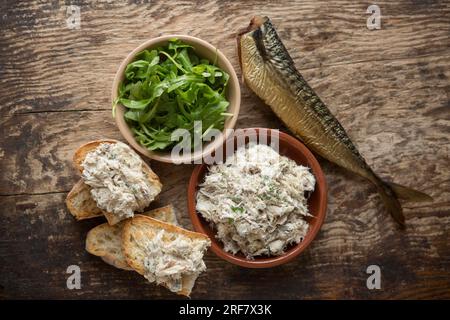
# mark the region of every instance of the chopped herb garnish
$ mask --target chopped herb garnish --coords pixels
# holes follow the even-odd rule
[[[246,210],[242,207],[238,206],[231,206],[231,210],[236,213],[242,213]]]

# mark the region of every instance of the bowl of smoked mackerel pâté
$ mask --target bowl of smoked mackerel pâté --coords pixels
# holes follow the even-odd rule
[[[222,242],[216,238],[216,231],[214,227],[210,222],[206,221],[196,209],[196,195],[208,171],[208,165],[204,163],[196,166],[193,171],[189,183],[187,195],[188,199],[188,211],[195,230],[208,235],[211,240],[211,250],[219,257],[229,262],[243,267],[252,268],[268,268],[278,266],[290,262],[307,249],[313,240],[317,235],[325,219],[327,206],[327,186],[324,174],[318,161],[309,149],[297,139],[283,132],[277,130],[264,128],[237,129],[234,135],[229,138],[223,146],[223,155],[226,155],[226,147],[230,145],[229,141],[234,140],[231,144],[235,151],[238,146],[237,139],[244,139],[247,144],[250,140],[257,141],[251,136],[255,136],[259,143],[270,145],[272,137],[278,138],[279,144],[279,154],[295,161],[298,165],[302,165],[308,167],[315,178],[316,182],[314,191],[310,195],[307,202],[309,212],[312,216],[306,219],[309,225],[309,229],[303,240],[297,244],[289,245],[282,255],[276,256],[266,256],[256,257],[251,260],[247,259],[242,253],[233,254],[224,250]]]

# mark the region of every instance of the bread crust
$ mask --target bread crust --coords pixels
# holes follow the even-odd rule
[[[144,276],[145,270],[143,263],[143,259],[139,259],[138,254],[141,253],[136,243],[145,238],[150,238],[156,235],[158,231],[163,230],[170,234],[177,235],[182,235],[194,240],[201,240],[210,242],[209,237],[203,234],[190,231],[181,228],[143,215],[135,215],[135,217],[126,221],[122,233],[122,242],[123,250],[127,263],[137,272]],[[182,289],[176,294],[189,296],[197,276],[187,276],[183,278]]]
[[[93,255],[101,257],[105,262],[117,268],[125,270],[134,270],[128,264],[122,251],[122,234],[125,221],[123,221],[115,225],[109,225],[108,223],[104,223],[95,227],[88,232],[86,239],[86,250]],[[163,207],[155,209],[143,213],[141,215],[153,217],[172,224],[178,224],[174,210],[173,205],[168,205]],[[105,240],[110,242],[108,243],[116,246],[114,247],[108,247],[104,244]],[[110,239],[102,239],[106,237]]]
[[[101,140],[96,140],[88,142],[79,147],[75,152],[73,159],[74,166],[78,169],[81,174],[83,170],[82,164],[88,153],[96,149],[100,144],[105,143],[111,143],[111,144],[120,142],[121,141],[110,139],[99,139]],[[162,186],[160,182],[159,177],[155,174],[144,160],[142,160],[143,170],[147,175],[150,181],[157,183]],[[133,148],[132,150],[136,152]]]
[[[75,201],[80,193],[91,189],[81,180],[77,182],[77,183],[69,193],[66,199],[66,204],[71,214],[74,215],[77,220],[92,218],[104,215],[110,225],[114,225],[121,221],[117,216],[112,213],[104,211],[98,208],[95,202],[92,198],[89,192],[90,199],[86,199],[86,205],[82,208],[76,206],[77,201]],[[81,174],[83,171],[82,164],[88,153],[96,149],[101,143],[118,143],[119,141],[111,139],[101,139],[88,142],[79,147],[75,152],[73,158],[73,164]],[[152,170],[144,160],[142,160],[142,169],[148,178],[151,184],[160,190],[162,189],[162,185],[157,175]],[[96,205],[92,207],[92,201]]]
[[[77,220],[81,220],[93,218],[103,216],[103,211],[99,208],[97,206],[96,202],[92,198],[90,191],[90,187],[86,185],[81,178],[73,187],[66,197],[65,202],[67,207],[69,211]]]

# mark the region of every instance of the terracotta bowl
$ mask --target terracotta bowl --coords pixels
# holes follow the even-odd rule
[[[208,171],[208,165],[202,164],[196,166],[191,176],[188,189],[188,206],[189,214],[195,230],[198,232],[208,235],[211,240],[212,244],[211,248],[214,253],[225,260],[237,265],[250,268],[265,268],[277,266],[291,261],[308,247],[319,231],[325,218],[327,203],[327,187],[324,175],[318,162],[314,156],[300,141],[295,138],[277,130],[259,128],[249,129],[237,130],[233,136],[231,136],[223,146],[223,153],[224,155],[226,146],[231,144],[231,150],[237,150],[237,139],[245,140],[245,144],[251,139],[257,138],[260,144],[270,144],[278,132],[279,138],[279,153],[293,160],[297,163],[311,168],[312,172],[316,179],[316,184],[315,189],[308,199],[308,208],[313,217],[308,219],[310,228],[303,241],[296,245],[289,246],[283,255],[270,257],[257,257],[253,260],[248,260],[240,253],[234,255],[224,251],[223,245],[215,236],[215,229],[196,210],[196,195],[199,184],[203,182],[204,178]]]
[[[230,75],[226,97],[230,104],[228,108],[227,112],[233,114],[233,116],[226,118],[222,139],[217,139],[203,145],[203,149],[197,152],[179,157],[176,161],[179,163],[188,163],[200,159],[205,155],[220,147],[225,139],[229,136],[229,129],[233,128],[236,122],[239,113],[241,96],[239,83],[235,72],[231,64],[221,51],[205,41],[195,37],[184,35],[166,35],[146,41],[133,50],[123,61],[120,65],[113,82],[112,91],[112,99],[113,103],[117,99],[119,86],[124,79],[124,73],[127,65],[134,60],[136,55],[140,52],[144,50],[166,45],[171,38],[177,38],[194,47],[196,53],[201,57],[213,61],[217,58],[217,65]],[[146,157],[163,162],[172,163],[174,162],[171,156],[170,151],[164,152],[151,151],[140,145],[135,139],[132,132],[124,118],[125,107],[119,103],[116,108],[116,123],[121,133],[130,145]]]

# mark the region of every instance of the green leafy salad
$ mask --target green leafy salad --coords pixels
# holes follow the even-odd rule
[[[191,148],[194,148],[194,122],[201,121],[201,133],[203,137],[212,128],[223,130],[225,118],[232,115],[226,112],[229,104],[225,96],[229,75],[213,63],[196,55],[194,48],[177,39],[171,39],[166,46],[144,51],[138,54],[134,62],[129,63],[125,71],[125,78],[119,87],[119,95],[113,106],[113,115],[117,102],[125,107],[125,119],[133,132],[137,141],[149,150],[169,150],[178,142],[170,140],[172,133],[177,129],[187,129],[191,134]]]

